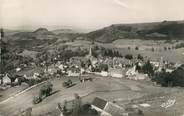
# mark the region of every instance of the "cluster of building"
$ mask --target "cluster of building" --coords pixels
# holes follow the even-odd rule
[[[17,67],[16,70],[16,74],[22,76],[27,79],[38,79],[45,74],[46,74],[52,77],[62,77],[63,75],[77,77],[84,74],[85,73],[91,73],[105,77],[126,78],[136,80],[143,80],[147,78],[148,76],[147,74],[139,73],[136,67],[138,66],[142,66],[147,62],[135,58],[131,60],[125,59],[127,58],[113,57],[115,58],[109,57],[99,57],[97,58],[92,56],[92,50],[90,46],[89,54],[84,57],[74,57],[70,58],[67,62],[59,61],[55,62],[48,66],[43,70],[44,69],[36,68],[34,66],[33,70],[23,71],[23,68]],[[161,69],[165,69],[167,72],[171,72],[175,69],[181,65],[176,63],[177,64],[167,62],[162,59],[161,57],[160,61],[150,61],[154,68],[155,69],[153,70],[158,72],[163,70]],[[9,83],[11,82],[7,75],[3,77],[5,83]],[[40,63],[44,66],[46,64],[42,63]]]

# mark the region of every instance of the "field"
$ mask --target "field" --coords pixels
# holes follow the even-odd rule
[[[123,39],[125,40],[117,40],[113,42],[111,46],[115,46],[114,47],[119,49],[119,51],[123,54],[121,55],[132,54],[135,56],[137,56],[137,54],[140,54],[151,59],[151,60],[155,60],[159,61],[162,56],[164,60],[176,63],[184,63],[184,48],[174,49],[172,48],[177,44],[182,42],[184,41],[177,41],[179,42],[174,41],[174,40],[169,43],[163,40],[153,41],[155,40],[141,40],[137,39],[133,40],[129,40]],[[170,50],[164,50],[164,47],[171,48]],[[139,49],[137,50],[135,50],[136,45]],[[130,47],[130,50],[128,50],[128,47]],[[152,48],[154,48],[154,51],[152,51]]]
[[[77,78],[71,77],[72,81],[76,83],[76,85],[72,87],[67,89],[63,87],[62,86],[62,82],[68,78],[56,79],[51,80],[54,86],[53,89],[54,93],[50,96],[45,99],[40,103],[36,105],[33,105],[32,102],[33,96],[37,95],[41,86],[41,85],[38,86],[32,89],[9,100],[5,102],[0,102],[0,114],[3,116],[15,116],[23,110],[24,110],[29,107],[33,107],[33,115],[36,116],[40,114],[45,114],[49,112],[55,112],[59,113],[56,107],[57,107],[57,103],[59,102],[63,103],[64,99],[69,101],[73,99],[74,99],[74,93],[77,93],[82,97],[83,103],[90,102],[97,96],[105,99],[109,101],[114,101],[118,103],[120,105],[126,104],[135,99],[136,102],[136,100],[140,101],[141,98],[144,103],[147,99],[148,95],[150,99],[155,97],[156,96],[164,96],[172,94],[179,91],[183,92],[178,98],[180,105],[181,107],[182,100],[180,96],[184,94],[183,90],[182,90],[178,88],[166,88],[155,86],[149,82],[145,81],[136,81],[124,79],[118,79],[105,77],[93,76],[91,77],[95,78],[93,82],[88,82],[82,83],[81,84]],[[162,102],[163,101],[158,101],[159,106]],[[160,108],[157,104],[156,108]],[[184,113],[184,112],[180,112],[180,113]],[[161,115],[159,116],[163,116],[165,115]],[[149,116],[151,115],[146,115]]]

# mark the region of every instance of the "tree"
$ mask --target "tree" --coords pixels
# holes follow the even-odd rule
[[[44,96],[45,94],[46,97],[49,96],[52,91],[53,85],[51,82],[48,82],[41,87],[39,96],[42,98],[42,96]]]
[[[84,104],[82,107],[82,112],[88,112],[91,108],[91,104],[87,103],[88,104]]]
[[[155,74],[153,79],[152,80],[163,86],[168,87],[172,87],[177,86],[184,87],[184,65],[183,65],[179,67],[172,72],[171,73],[167,72],[164,70],[162,70],[162,71]]]
[[[143,65],[142,69],[143,73],[150,75],[148,76],[153,76],[154,72],[153,67],[149,60]]]
[[[139,50],[139,47],[137,46],[136,45],[135,50]]]
[[[81,67],[84,68],[85,68],[85,64],[82,60],[81,62]]]
[[[100,70],[103,71],[108,71],[108,65],[106,64],[100,64]]]
[[[125,58],[129,60],[132,60],[133,59],[133,55],[132,54],[129,54],[125,55]]]
[[[152,47],[151,51],[154,52],[154,48]]]
[[[140,55],[142,54],[138,54],[137,56],[137,60],[138,59],[143,61],[144,60],[143,56]]]
[[[80,110],[81,112],[81,107],[82,103],[81,98],[78,94],[74,94],[75,98],[73,102],[73,109],[72,116],[79,116]]]

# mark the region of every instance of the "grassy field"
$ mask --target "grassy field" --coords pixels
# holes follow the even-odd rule
[[[53,91],[56,92],[52,95],[43,100],[40,104],[34,105],[32,103],[33,96],[37,95],[41,86],[41,85],[26,92],[4,103],[0,103],[0,111],[1,115],[6,116],[13,116],[17,115],[20,111],[24,110],[29,107],[33,107],[33,115],[35,116],[49,112],[55,111],[56,112],[58,111],[56,107],[58,102],[62,102],[61,103],[65,100],[70,100],[74,99],[74,93],[78,93],[81,96],[84,103],[89,102],[91,102],[96,96],[101,97],[109,101],[115,101],[121,105],[134,99],[144,98],[146,96],[151,96],[156,94],[162,94],[164,95],[168,93],[172,93],[178,91],[178,89],[176,88],[166,88],[153,86],[153,85],[147,82],[129,80],[125,79],[119,79],[103,77],[97,77],[96,75],[96,79],[92,82],[90,82],[80,83],[78,79],[76,78],[71,78],[76,84],[76,85],[72,87],[67,89],[62,87],[62,82],[67,79],[55,79],[50,82],[52,82],[54,86]]]
[[[182,42],[184,41],[174,41],[174,40],[169,43],[163,40],[156,41],[150,40],[141,40],[137,39],[133,40],[127,40],[123,39],[125,40],[117,40],[113,42],[111,46],[113,46],[119,49],[119,51],[123,54],[121,55],[132,54],[135,56],[137,56],[137,54],[140,54],[151,59],[152,60],[160,60],[160,59],[162,56],[164,60],[176,63],[184,63],[184,48],[176,49],[172,49],[172,47],[173,47],[177,44]],[[171,48],[171,49],[172,50],[164,50],[164,47]],[[135,50],[136,45],[139,49],[140,50]],[[152,51],[152,48],[154,48],[154,51]],[[130,47],[130,50],[127,48]]]

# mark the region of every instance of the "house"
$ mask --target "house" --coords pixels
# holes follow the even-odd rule
[[[64,66],[65,65],[61,64],[59,65],[58,66],[58,67],[60,70],[64,70]]]
[[[20,71],[15,73],[16,75],[22,77],[23,75],[24,78],[29,80],[30,79],[41,79],[39,78],[40,76],[43,72],[44,71],[40,68],[35,68],[33,69],[22,70]]]
[[[92,108],[93,108],[99,112],[100,112],[100,116],[126,116],[126,113],[124,108],[114,103],[110,102],[107,101],[101,98],[97,97],[96,97],[92,103]]]
[[[109,71],[109,75],[112,77],[120,78],[125,77],[125,73],[123,69],[119,68],[121,69],[114,68],[110,68]]]
[[[170,73],[174,71],[175,70],[166,68],[165,71]]]
[[[113,116],[126,116],[125,109],[122,107],[114,103],[110,102],[108,102],[104,110],[105,111],[112,115]]]
[[[156,61],[151,61],[150,63],[153,65],[158,68],[160,65],[160,63]]]
[[[22,71],[20,70],[22,69],[18,67],[17,69],[16,67],[16,72]]]
[[[80,68],[80,73],[83,74],[85,73],[85,69],[84,68]]]
[[[73,66],[69,68],[67,72],[68,74],[68,76],[80,76],[80,68],[79,70],[78,66]]]
[[[3,78],[2,76],[3,80],[3,84],[7,84],[11,83],[11,80],[8,74],[6,74]],[[1,81],[1,80],[0,79],[0,81]]]
[[[101,115],[99,116],[112,116],[112,115],[105,111],[104,110],[108,102],[105,100],[98,97],[97,97],[93,100],[92,104],[92,108],[93,108],[99,112],[100,112]]]
[[[52,75],[56,73],[57,73],[57,69],[54,65],[50,65],[52,66],[49,66],[47,72]],[[46,73],[46,70],[45,71]]]
[[[135,76],[137,72],[136,70],[136,66],[134,66],[134,67],[129,69],[126,73],[127,78],[128,77],[131,76]]]
[[[72,76],[75,77],[76,76],[80,76],[80,73],[76,72],[72,72],[70,69],[68,72],[68,76]]]
[[[146,74],[136,73],[135,75],[131,75],[127,77],[128,79],[137,80],[143,80],[147,78],[149,76]]]
[[[101,71],[100,75],[105,77],[108,76],[108,72],[104,71]]]
[[[147,74],[143,74],[138,72],[137,70],[136,72],[136,66],[134,66],[134,67],[129,69],[126,73],[126,78],[134,80],[143,80],[147,78],[149,76]]]

